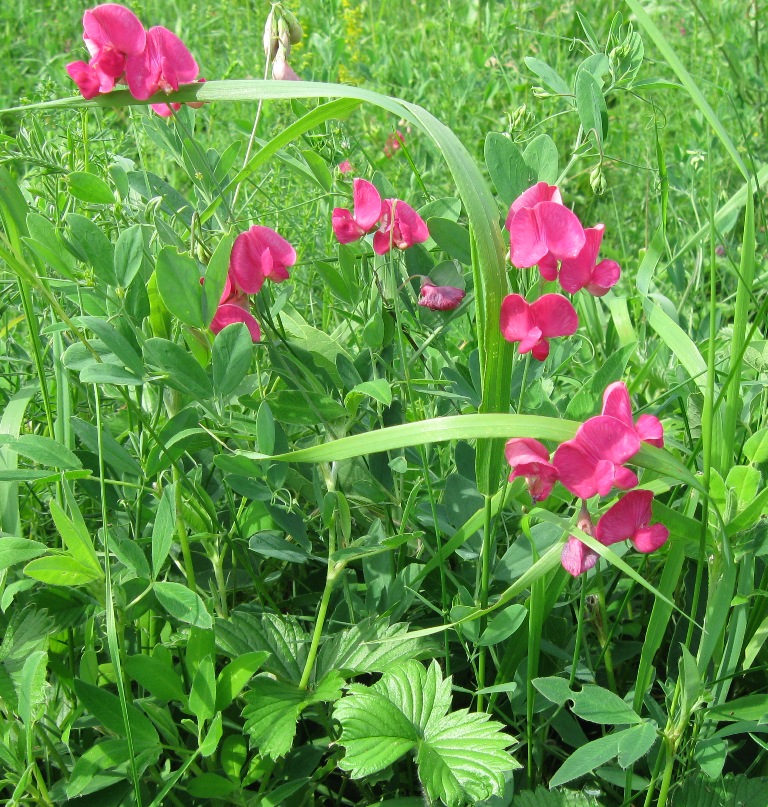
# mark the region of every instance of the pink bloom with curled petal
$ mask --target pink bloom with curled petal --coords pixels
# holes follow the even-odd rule
[[[624,463],[640,450],[640,440],[634,428],[613,417],[602,415],[591,418],[580,426],[574,438],[561,444],[555,452],[553,462],[558,472],[561,483],[573,494],[583,499],[588,499],[596,494],[607,495],[613,487],[626,490],[636,486],[639,481],[635,473],[624,467]]]
[[[437,286],[433,284],[426,278],[421,287],[418,301],[418,305],[434,310],[439,311],[452,310],[457,308],[461,303],[465,296],[465,292],[457,287],[445,286]]]
[[[98,74],[92,66],[83,61],[77,61],[67,64],[66,69],[68,74],[76,84],[81,94],[85,99],[89,100],[97,96],[101,90],[101,80]]]
[[[539,265],[546,279],[554,279],[557,271],[556,261],[577,256],[585,244],[584,230],[576,215],[563,205],[558,188],[542,181],[527,190],[512,204],[505,223],[510,235],[510,254],[512,264],[520,269]]]
[[[568,573],[575,577],[594,567],[599,556],[597,552],[588,546],[576,536],[571,535],[563,547],[561,558],[561,563]],[[591,536],[595,536],[595,527],[586,508],[583,504],[577,522],[577,527],[583,532]]]
[[[526,479],[529,492],[533,501],[537,502],[547,498],[558,478],[557,470],[550,460],[549,450],[540,442],[532,438],[512,438],[505,444],[505,456],[512,469],[509,478],[509,482],[521,476]]]
[[[669,530],[662,524],[651,524],[653,492],[646,490],[633,490],[625,495],[603,514],[597,525],[596,537],[603,545],[610,545],[627,539],[631,540],[637,550],[644,553],[653,552],[665,543],[669,536]]]
[[[334,208],[332,215],[332,226],[339,243],[346,244],[360,239],[373,229],[382,217],[383,207],[380,194],[373,184],[361,178],[354,178],[353,183],[353,203],[354,213],[344,208]]]
[[[236,289],[236,288],[228,276],[216,313],[210,325],[211,332],[217,334],[227,326],[237,322],[242,322],[246,324],[253,342],[257,342],[261,339],[260,326],[250,312],[247,295]]]
[[[429,237],[427,225],[415,210],[404,201],[396,199],[385,199],[382,204],[382,212],[379,230],[374,234],[373,243],[374,251],[380,255],[386,254],[392,246],[404,251],[415,244],[425,242]]]
[[[142,54],[146,45],[146,33],[139,19],[127,8],[119,4],[107,3],[85,11],[83,18],[84,33],[83,38],[86,46],[92,57],[89,64],[100,78],[102,93],[111,90],[116,82],[124,74],[127,58]]]
[[[151,109],[157,114],[162,117],[170,117],[182,107],[181,103],[173,102],[171,103],[159,103],[150,105]]]
[[[197,63],[183,42],[171,31],[161,26],[155,26],[146,32],[146,46],[140,54],[127,56],[125,67],[126,78],[131,95],[140,100],[145,100],[159,91],[167,93],[178,90],[181,84],[195,81],[199,71]]]
[[[609,259],[605,259],[597,263],[597,259],[605,228],[602,223],[593,228],[584,228],[585,242],[583,247],[576,257],[562,259],[559,276],[559,282],[565,291],[572,294],[585,287],[591,295],[599,297],[605,295],[609,289],[618,282],[621,272],[620,266],[616,262]]]
[[[284,58],[277,58],[272,63],[272,78],[276,80],[301,81],[301,79],[290,66]]]
[[[652,415],[642,415],[634,422],[629,394],[625,383],[620,381],[609,385],[604,392],[602,414],[616,418],[629,427],[634,429],[641,441],[663,449],[664,442],[663,427],[659,419]]]
[[[236,290],[250,294],[258,293],[267,277],[277,284],[289,278],[288,269],[296,262],[296,251],[287,240],[269,227],[254,225],[247,231],[239,235],[234,243],[230,259],[229,275]]]
[[[543,362],[549,354],[549,338],[574,334],[578,327],[578,317],[571,303],[560,294],[545,294],[530,305],[519,293],[506,296],[502,303],[500,315],[500,328],[505,339],[510,342],[521,342],[517,351],[521,354],[531,351],[534,358]]]

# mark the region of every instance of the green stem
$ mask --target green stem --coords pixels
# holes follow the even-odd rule
[[[181,489],[181,476],[178,469],[174,464],[173,471],[175,504],[176,514],[176,531],[181,547],[187,585],[192,591],[196,591],[196,581],[192,556],[189,542],[183,516],[183,499]]]
[[[666,760],[657,802],[657,807],[665,807],[668,793],[672,778],[676,749],[675,744],[671,739],[667,738],[665,742]]]
[[[491,525],[492,513],[491,496],[485,495],[483,534],[483,544],[482,548],[480,590],[480,606],[484,611],[488,606],[488,594],[490,579],[490,557],[492,545],[492,536]],[[478,664],[478,690],[484,689],[485,685],[487,654],[487,647],[482,645],[479,649]],[[479,630],[481,637],[487,626],[487,616],[480,617]],[[483,711],[484,703],[484,696],[481,692],[477,697],[477,703],[478,711]]]

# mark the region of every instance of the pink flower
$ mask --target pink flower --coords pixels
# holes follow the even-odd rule
[[[432,310],[437,310],[441,311],[452,310],[458,307],[465,296],[465,292],[461,289],[449,286],[436,286],[427,279],[425,279],[421,287],[418,301],[418,305],[426,307]]]
[[[182,41],[172,32],[160,25],[150,29],[146,34],[146,46],[142,52],[136,55],[129,55],[125,63],[126,78],[130,92],[136,99],[145,100],[160,90],[166,93],[178,90],[181,84],[195,81],[199,72],[197,63]]]
[[[337,165],[338,169],[341,174],[346,174],[352,172],[352,166],[349,160],[344,160]]]
[[[542,361],[549,355],[549,338],[570,335],[576,332],[578,325],[578,317],[571,303],[560,294],[545,294],[530,305],[519,293],[506,296],[502,303],[500,315],[500,327],[505,340],[512,342],[521,342],[518,350],[520,354],[530,351],[535,359]]]
[[[630,538],[638,552],[648,553],[656,550],[666,542],[669,536],[669,531],[663,524],[651,524],[653,493],[647,490],[633,490],[617,501],[600,519],[597,526],[596,537],[603,545],[610,545]]]
[[[641,415],[634,424],[630,399],[626,385],[621,381],[610,384],[604,392],[602,414],[613,417],[635,430],[640,440],[656,447],[663,448],[664,442],[663,427],[659,419],[651,415]]]
[[[239,235],[234,243],[230,259],[229,275],[236,290],[250,294],[258,293],[267,277],[277,283],[287,280],[289,276],[287,269],[295,263],[297,257],[295,250],[286,239],[270,228],[263,226],[254,225],[247,231]]]
[[[638,480],[635,474],[622,465],[640,449],[640,440],[634,428],[613,417],[602,415],[590,419],[580,426],[574,438],[561,444],[555,452],[553,462],[558,472],[561,483],[573,494],[585,500],[598,493],[603,497],[614,487],[625,490],[637,486]]]
[[[564,206],[558,188],[543,182],[539,182],[524,192],[512,205],[506,220],[506,227],[510,234],[511,263],[518,268],[526,268],[538,264],[547,280],[556,277],[556,261],[576,257],[584,246],[585,240],[584,231],[576,215]]]
[[[250,333],[253,342],[258,342],[261,337],[259,324],[251,314],[249,308],[247,295],[237,290],[229,277],[228,277],[215,315],[210,325],[211,331],[216,335],[227,326],[237,322],[245,323]]]
[[[378,191],[372,183],[357,177],[353,182],[353,197],[354,215],[349,209],[335,208],[332,214],[332,226],[339,243],[346,244],[358,240],[372,230],[379,221],[382,215],[382,201]]]
[[[391,159],[395,152],[400,149],[404,142],[404,137],[400,130],[398,130],[394,133],[390,133],[387,138],[383,149],[385,156]]]
[[[572,294],[583,288],[593,295],[599,297],[604,295],[613,286],[617,283],[621,272],[619,265],[614,261],[606,259],[596,263],[605,227],[599,223],[595,228],[585,228],[585,242],[583,247],[576,257],[562,259],[559,277],[560,283],[564,290]]]
[[[272,79],[279,80],[300,81],[301,79],[290,66],[285,58],[277,58],[272,63]]]
[[[97,96],[101,90],[101,80],[98,73],[90,65],[83,61],[77,61],[67,64],[66,69],[68,74],[76,83],[81,94],[85,99],[89,100]]]
[[[181,103],[174,102],[170,103],[165,103],[151,104],[150,107],[155,113],[162,117],[171,117],[173,113],[181,108]]]
[[[418,243],[422,243],[430,237],[426,224],[416,211],[405,202],[397,199],[387,199],[383,201],[380,228],[374,235],[373,242],[374,251],[380,255],[386,254],[392,246],[404,250]]]
[[[594,567],[599,556],[597,552],[589,547],[576,536],[570,536],[563,548],[561,556],[561,562],[566,571],[575,577]],[[577,527],[583,532],[591,536],[595,536],[595,528],[586,508],[583,504],[577,522]]]
[[[547,498],[558,478],[557,468],[550,462],[549,452],[543,444],[532,438],[512,438],[505,444],[505,456],[512,469],[509,479],[510,482],[519,477],[524,477],[527,481],[529,493],[535,503]]]
[[[139,19],[127,8],[119,4],[107,3],[85,11],[83,18],[84,42],[91,56],[90,65],[100,78],[102,93],[111,90],[116,82],[124,74],[127,57],[137,56],[143,52],[146,42],[146,33]]]

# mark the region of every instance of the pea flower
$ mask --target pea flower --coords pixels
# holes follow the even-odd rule
[[[518,353],[523,354],[530,351],[535,359],[542,361],[546,359],[549,353],[549,338],[574,334],[578,327],[578,317],[571,303],[560,294],[546,294],[530,304],[519,293],[506,296],[501,304],[500,321],[500,328],[505,339],[510,342],[520,342]]]
[[[361,178],[355,178],[353,182],[353,201],[354,213],[345,208],[334,208],[332,215],[332,227],[339,242],[343,244],[351,243],[363,237],[374,228],[381,218],[382,214],[382,201],[379,193],[373,184]]]
[[[609,385],[604,392],[602,414],[616,418],[629,427],[634,429],[641,441],[663,449],[664,442],[663,426],[657,417],[645,414],[640,416],[635,424],[634,422],[629,394],[625,383],[620,381]]]
[[[583,499],[588,499],[596,494],[607,495],[613,487],[625,490],[635,487],[639,482],[636,474],[622,465],[640,450],[640,440],[634,428],[611,416],[601,415],[589,419],[580,426],[574,438],[561,444],[554,453],[553,461],[561,482],[571,493]]]
[[[341,174],[346,174],[352,172],[352,166],[349,160],[346,159],[338,164],[337,168]]]
[[[562,200],[558,187],[539,182],[524,192],[511,206],[505,225],[510,234],[510,252],[512,264],[519,268],[527,268],[538,264],[546,280],[554,280],[557,274],[557,261],[578,256],[585,243],[584,230],[576,215],[562,204]]]
[[[568,573],[575,577],[594,567],[599,556],[597,552],[588,546],[576,536],[571,535],[563,547],[561,558],[562,565]],[[585,506],[583,504],[577,522],[577,527],[583,532],[591,536],[595,536],[595,527]]]
[[[598,224],[595,228],[584,228],[585,242],[583,247],[576,257],[563,259],[560,266],[559,281],[564,291],[573,294],[584,287],[593,296],[599,297],[604,295],[618,282],[621,272],[620,266],[613,260],[605,259],[597,263],[597,259],[605,228],[603,224]]]
[[[242,322],[246,324],[253,342],[258,342],[261,337],[260,326],[250,312],[247,295],[237,289],[229,276],[228,276],[218,307],[209,328],[215,335],[229,325],[238,322]]]
[[[519,477],[525,477],[529,492],[533,501],[537,502],[547,498],[558,478],[558,471],[550,461],[550,455],[548,449],[540,442],[532,438],[512,438],[505,444],[505,456],[512,469],[509,478],[510,482]]]
[[[387,136],[383,151],[385,155],[388,159],[391,159],[404,143],[404,136],[399,129],[395,133],[391,133]]]
[[[139,54],[129,55],[125,65],[126,80],[131,94],[139,100],[145,100],[159,91],[167,93],[178,90],[181,83],[195,82],[199,71],[197,63],[183,42],[171,31],[161,26],[155,26],[146,32],[146,46]]]
[[[269,227],[254,225],[247,231],[239,235],[234,243],[230,259],[229,276],[235,289],[246,294],[258,293],[267,277],[277,284],[289,278],[288,270],[296,261],[296,251],[287,240]]]
[[[397,199],[385,199],[382,204],[382,212],[379,230],[374,234],[373,243],[374,251],[380,255],[386,254],[393,246],[403,251],[417,243],[422,243],[430,237],[426,224],[416,211],[405,202]]]
[[[646,490],[633,490],[626,494],[604,513],[598,522],[596,533],[596,537],[603,545],[610,545],[627,539],[631,540],[637,550],[644,553],[650,553],[663,545],[669,537],[669,530],[662,524],[651,524],[653,492]]]
[[[465,292],[460,288],[449,286],[437,286],[431,283],[428,278],[425,278],[421,287],[418,301],[418,305],[437,311],[453,310],[457,308],[461,303],[465,296]]]

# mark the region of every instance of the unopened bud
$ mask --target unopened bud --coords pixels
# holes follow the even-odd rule
[[[534,97],[541,99],[551,97],[551,93],[550,93],[543,88],[539,86],[534,86],[532,89]]]
[[[273,10],[271,10],[267,18],[264,30],[263,38],[264,52],[268,59],[273,60],[277,53],[279,43],[278,36],[277,24]]]
[[[590,184],[594,193],[601,196],[607,188],[607,181],[602,171],[602,166],[598,165],[590,174]]]
[[[277,24],[279,47],[286,59],[290,56],[291,44],[291,39],[288,25],[282,15],[278,20]]]
[[[283,9],[284,18],[288,26],[290,34],[290,40],[291,44],[298,44],[301,40],[303,36],[303,29],[296,16],[290,11],[286,9]]]
[[[511,128],[515,129],[523,123],[526,117],[527,112],[527,108],[525,104],[524,104],[519,107],[512,113],[510,122],[511,124]]]

